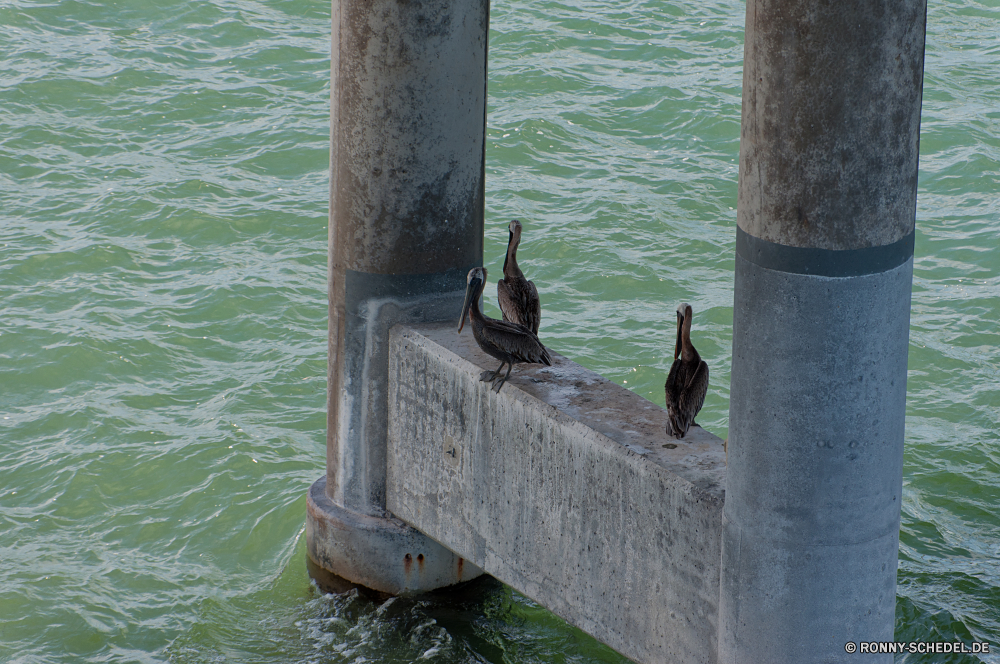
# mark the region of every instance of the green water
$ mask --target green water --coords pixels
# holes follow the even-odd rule
[[[308,583],[303,538],[306,488],[324,472],[329,5],[315,0],[109,2],[0,0],[0,551],[0,662],[619,662],[615,654],[509,589],[491,583],[464,599],[378,602],[355,596],[322,596]],[[659,403],[671,352],[673,309],[683,299],[695,306],[695,342],[712,369],[712,386],[700,422],[726,436],[744,5],[733,0],[698,2],[513,0],[492,6],[487,165],[487,267],[498,274],[510,217],[525,221],[520,264],[540,288],[544,309],[541,337],[556,350]],[[990,640],[1000,652],[1000,336],[1000,89],[999,2],[931,2],[922,133],[897,623],[899,640]],[[900,662],[968,662],[973,658],[909,656]]]

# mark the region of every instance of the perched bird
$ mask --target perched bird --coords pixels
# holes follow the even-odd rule
[[[686,302],[677,307],[677,331],[674,360],[665,384],[666,407],[668,415],[667,433],[678,439],[686,435],[696,416],[702,407],[706,396],[709,379],[709,370],[707,364],[702,360],[691,342],[690,336],[693,308]]]
[[[488,318],[480,311],[478,302],[486,283],[487,273],[485,268],[477,267],[469,271],[467,278],[467,289],[458,331],[460,334],[468,316],[475,340],[483,351],[495,358],[501,360],[501,364],[496,371],[484,371],[480,377],[481,382],[492,382],[494,391],[498,392],[509,377],[514,363],[538,363],[551,366],[551,359],[547,349],[543,346],[536,335],[526,327],[517,323]],[[505,364],[509,365],[506,375],[500,377]]]
[[[509,222],[509,241],[503,268],[504,278],[497,283],[497,294],[504,321],[521,324],[537,335],[539,327],[541,313],[539,296],[534,283],[525,278],[517,263],[516,252],[521,238],[522,224],[516,219]]]

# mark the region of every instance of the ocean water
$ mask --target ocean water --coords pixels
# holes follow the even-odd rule
[[[460,597],[378,601],[356,594],[324,597],[307,579],[303,539],[306,489],[324,469],[330,5],[315,0],[0,1],[0,518],[0,662],[622,662],[618,655],[510,589],[487,580]],[[520,263],[540,289],[544,308],[541,337],[556,350],[659,404],[672,350],[673,309],[680,300],[693,303],[695,343],[711,367],[712,383],[700,423],[726,437],[744,4],[735,1],[515,0],[491,7],[485,265],[498,274],[511,217],[525,222]],[[896,635],[899,640],[986,640],[1000,653],[1000,113],[998,1],[944,0],[929,7],[914,280]],[[899,662],[975,662],[971,656],[905,656]]]

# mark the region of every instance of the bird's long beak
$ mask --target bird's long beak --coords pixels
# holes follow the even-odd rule
[[[509,234],[508,245],[506,253],[505,253],[503,269],[505,276],[507,269],[510,258],[510,253],[513,241],[514,236],[513,232],[509,230]]]
[[[677,328],[674,359],[675,361],[681,353],[682,347],[682,331],[684,316],[679,312],[677,312]]]
[[[462,314],[457,332],[460,334],[469,315],[469,312],[474,301],[478,294],[478,287],[480,283],[478,279],[473,279],[468,284],[465,298],[462,309]]]

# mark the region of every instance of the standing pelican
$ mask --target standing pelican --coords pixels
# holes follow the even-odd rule
[[[667,433],[679,439],[686,435],[696,416],[702,407],[706,396],[709,379],[709,369],[692,344],[690,337],[693,308],[686,302],[677,307],[677,331],[674,360],[665,384],[666,407],[668,414]]]
[[[540,302],[537,290],[533,282],[525,278],[517,263],[516,252],[521,238],[522,224],[516,219],[509,222],[509,241],[503,269],[504,279],[498,282],[497,287],[498,298],[504,321],[521,324],[537,335],[540,322]]]
[[[509,377],[514,363],[539,363],[551,366],[551,359],[547,350],[529,329],[520,324],[488,318],[480,311],[478,302],[486,283],[487,273],[485,268],[477,267],[469,271],[467,278],[467,290],[458,332],[461,333],[468,315],[476,342],[483,351],[495,358],[501,360],[501,364],[495,372],[485,371],[480,376],[480,381],[493,383],[494,391],[499,392],[502,386]],[[509,365],[506,375],[500,378],[504,363]]]

